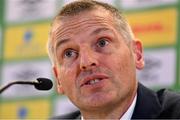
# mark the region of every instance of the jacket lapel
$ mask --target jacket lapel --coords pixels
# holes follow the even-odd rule
[[[132,114],[132,119],[141,119],[141,118],[145,119],[156,118],[159,114],[161,111],[161,106],[158,99],[157,94],[153,91],[145,87],[141,84],[139,82],[138,86],[137,95],[137,100],[133,115]]]

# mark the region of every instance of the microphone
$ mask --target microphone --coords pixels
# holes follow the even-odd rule
[[[34,85],[36,89],[41,90],[50,90],[52,88],[53,84],[51,80],[47,78],[37,78],[38,83],[35,83]]]
[[[34,87],[38,90],[50,90],[52,88],[53,84],[51,80],[47,78],[37,78],[36,81],[16,81],[12,82],[1,88],[0,89],[0,94],[9,87],[15,84],[21,84],[30,85],[34,85]]]

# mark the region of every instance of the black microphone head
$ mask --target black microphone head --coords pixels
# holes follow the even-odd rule
[[[41,90],[50,90],[52,88],[53,84],[51,80],[47,78],[37,78],[38,83],[37,83],[34,85],[36,89]]]

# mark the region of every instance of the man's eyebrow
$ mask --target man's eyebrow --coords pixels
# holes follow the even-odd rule
[[[61,46],[66,43],[70,41],[70,39],[60,39],[62,40],[58,40],[57,44],[55,45],[55,49],[56,49],[60,46]]]
[[[103,27],[105,28],[98,28],[91,33],[90,35],[97,34],[98,34],[103,31],[112,31],[110,29]],[[58,40],[58,41],[55,47],[56,50],[59,46],[60,46],[70,41],[70,39],[66,38],[68,39],[64,39]]]
[[[90,35],[97,34],[103,31],[112,31],[110,29],[103,27],[105,28],[98,28],[91,33]]]

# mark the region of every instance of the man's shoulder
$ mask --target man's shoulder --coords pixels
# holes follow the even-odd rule
[[[134,112],[132,118],[135,119],[144,119],[144,118],[148,119],[153,118],[153,119],[162,118],[160,119],[166,118],[166,119],[170,118],[179,119],[180,117],[180,93],[176,92],[172,92],[172,91],[166,89],[162,89],[156,92],[146,87],[139,83],[138,88],[137,96],[137,100]]]
[[[81,115],[79,110],[78,110],[67,114],[66,114],[58,116],[56,116],[49,119],[52,120],[58,120],[71,119],[78,119],[76,120],[81,119]]]
[[[162,111],[160,117],[167,118],[168,116],[171,117],[180,118],[180,93],[171,91],[166,89],[162,89],[162,90],[157,91],[157,95],[159,99],[159,101],[162,107]]]
[[[162,89],[158,91],[157,92],[158,97],[160,101],[160,103],[164,104],[162,103],[167,103],[167,102],[172,104],[176,103],[180,103],[180,92],[176,92],[166,89]]]

